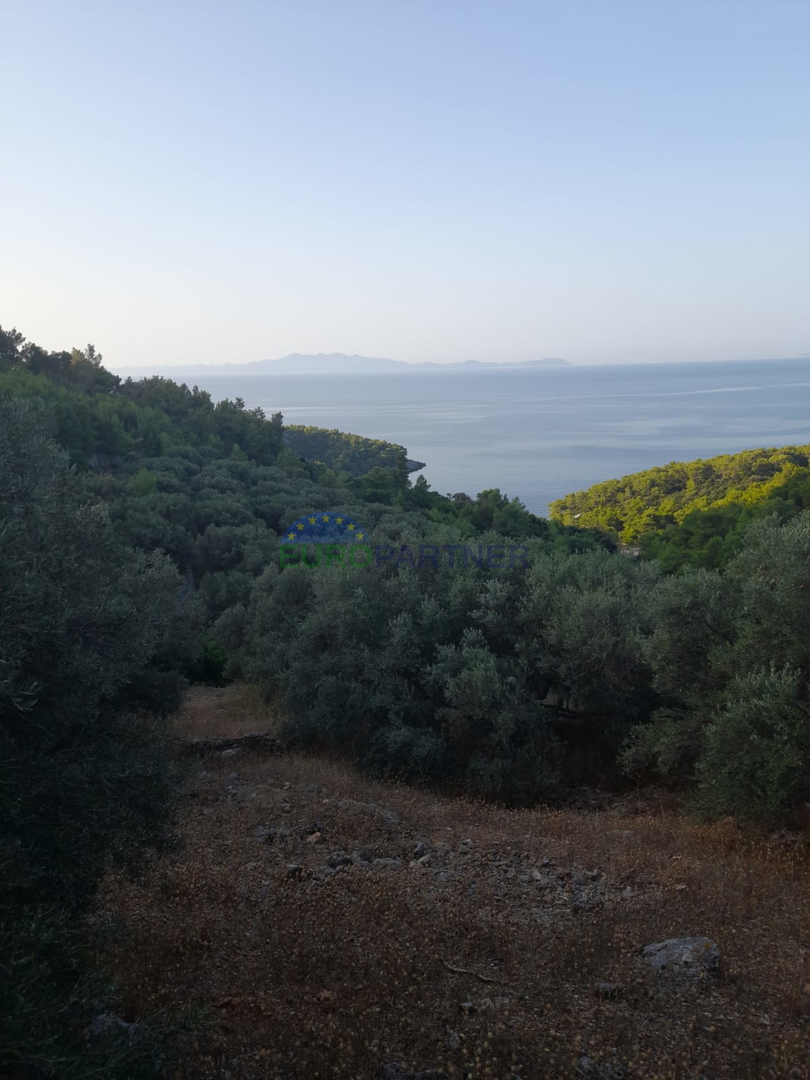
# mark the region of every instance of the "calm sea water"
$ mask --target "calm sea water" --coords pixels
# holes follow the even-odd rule
[[[531,511],[545,515],[549,502],[572,491],[654,466],[759,447],[810,443],[810,363],[809,359],[578,367],[528,371],[426,372],[333,376],[212,376],[195,380],[216,399],[241,396],[249,406],[282,412],[287,422],[331,428],[405,445],[410,457],[428,463],[423,473],[435,491],[476,493],[492,486],[523,500]]]

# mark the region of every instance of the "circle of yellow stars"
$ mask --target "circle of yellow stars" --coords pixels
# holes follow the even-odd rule
[[[339,515],[333,515],[331,516],[327,513],[317,516],[310,516],[307,520],[309,524],[316,525],[319,516],[322,522],[327,523],[333,522],[339,525],[344,525],[344,518]],[[302,520],[296,523],[295,527],[298,531],[291,531],[286,535],[285,540],[292,541],[297,539],[299,533],[305,530],[307,524]],[[355,531],[358,524],[348,520],[345,524],[346,529],[354,533],[356,539],[362,540],[366,537],[362,531]]]

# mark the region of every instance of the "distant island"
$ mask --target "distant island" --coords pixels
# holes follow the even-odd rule
[[[267,359],[241,364],[236,363],[157,367],[152,365],[147,368],[116,368],[117,373],[140,377],[150,372],[173,376],[228,374],[252,375],[295,374],[351,374],[397,372],[416,370],[453,370],[464,371],[484,369],[498,370],[502,369],[563,367],[572,366],[568,361],[557,358],[548,358],[501,363],[472,360],[455,363],[437,363],[429,362],[411,363],[390,359],[340,353],[322,354],[307,354],[293,353],[277,359]]]

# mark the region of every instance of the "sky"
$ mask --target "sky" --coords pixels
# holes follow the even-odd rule
[[[790,356],[810,353],[810,8],[808,0],[288,0],[129,0],[2,0],[0,102],[4,150],[0,179],[0,323],[53,350],[94,343],[108,366],[245,362],[292,353],[345,352],[415,361],[517,361],[552,356],[580,364]]]

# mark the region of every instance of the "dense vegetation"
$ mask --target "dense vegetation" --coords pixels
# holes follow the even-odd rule
[[[281,704],[291,742],[341,752],[377,773],[435,781],[514,804],[561,797],[572,783],[624,783],[630,775],[666,777],[690,787],[701,812],[784,822],[810,797],[810,633],[806,597],[810,589],[810,468],[803,450],[764,451],[642,473],[556,503],[557,522],[540,519],[497,490],[447,497],[408,479],[402,447],[387,468],[375,443],[327,439],[346,459],[304,460],[286,441],[282,419],[160,378],[124,382],[106,372],[94,348],[52,354],[0,329],[0,778],[2,937],[0,1064],[15,1077],[88,1075],[75,1051],[98,997],[75,992],[81,961],[70,929],[87,906],[108,859],[133,859],[144,845],[160,843],[169,817],[171,787],[155,724],[178,704],[186,679],[218,681],[237,676],[256,681]],[[337,511],[362,524],[367,543],[389,553],[368,565],[279,565],[279,540],[294,521],[315,511]],[[642,561],[615,551],[615,533],[627,542],[642,536]],[[488,565],[486,554],[518,547],[529,557]],[[107,1075],[137,1075],[116,1049]],[[416,562],[420,545],[456,556]]]
[[[539,519],[497,490],[447,497],[432,491],[422,477],[409,483],[403,448],[304,428],[313,457],[345,448],[355,473],[295,454],[279,414],[267,420],[263,413],[160,378],[123,382],[106,372],[95,349],[47,354],[13,331],[0,336],[0,394],[18,403],[36,397],[76,466],[72,482],[124,549],[166,556],[199,606],[202,637],[185,675],[217,681],[235,674],[255,679],[283,696],[295,739],[339,749],[377,770],[460,781],[471,790],[521,802],[554,795],[567,780],[581,780],[589,756],[601,777],[616,776],[620,763],[675,772],[704,784],[711,726],[734,705],[733,656],[751,620],[766,626],[764,595],[748,596],[754,550],[797,570],[810,468],[803,450],[760,451],[649,471],[563,500],[554,511],[580,524]],[[485,559],[446,559],[417,568],[409,555],[369,566],[279,567],[279,540],[293,521],[314,510],[341,512],[361,523],[370,543],[417,551],[419,545],[528,546],[528,563],[489,568]],[[678,635],[668,622],[681,597],[689,613],[700,610],[692,590],[717,593],[724,621],[706,613],[719,638],[703,638],[697,665],[720,696],[689,697],[698,677],[686,653],[667,653]],[[767,680],[790,664],[797,702],[803,698],[802,659],[785,652],[785,635],[774,628],[758,655],[738,661],[751,677]],[[611,532],[632,538],[667,514],[678,520],[644,535],[642,564],[614,553]],[[166,710],[178,699],[177,686],[152,674],[152,695],[141,689],[142,702]],[[772,791],[772,812],[786,812],[807,794],[799,778]],[[710,570],[721,563],[726,571],[661,580],[661,571],[691,562]],[[666,750],[664,734],[678,728],[678,755]],[[391,469],[378,465],[382,451],[393,454]],[[720,811],[740,801],[729,794]]]
[[[673,463],[605,482],[550,503],[551,518],[565,523],[612,531],[624,544],[642,543],[646,553],[667,560],[669,570],[684,565],[719,566],[738,550],[740,537],[751,521],[775,513],[786,519],[810,505],[810,446],[755,450],[685,463]],[[643,539],[655,535],[655,541]]]
[[[406,449],[399,445],[333,430],[328,430],[312,426],[286,425],[285,430],[285,443],[303,458],[326,466],[339,477],[343,473],[353,476],[360,476],[376,468],[388,468],[400,475],[409,471]]]
[[[672,572],[687,566],[698,568],[722,568],[740,551],[746,530],[753,522],[776,516],[777,520],[785,522],[810,508],[810,469],[798,468],[786,481],[780,477],[763,485],[749,488],[743,497],[726,500],[710,509],[690,511],[678,523],[641,535],[639,542],[640,553],[645,558],[656,559],[665,571]]]
[[[133,1076],[154,1070],[155,1056],[145,1044],[130,1045],[123,1027],[88,1043],[87,1024],[105,1009],[105,989],[89,966],[79,920],[90,906],[99,877],[110,860],[134,862],[143,848],[164,841],[171,808],[171,776],[161,748],[160,717],[176,707],[188,677],[220,681],[226,657],[211,628],[218,617],[248,606],[256,580],[278,560],[278,533],[312,509],[344,511],[388,539],[452,524],[456,537],[473,537],[482,528],[510,526],[515,537],[543,536],[549,545],[596,544],[597,538],[542,521],[496,490],[475,498],[439,496],[422,480],[411,486],[398,449],[393,469],[378,464],[360,475],[304,460],[285,444],[281,418],[246,408],[242,401],[213,403],[208,393],[159,378],[122,381],[105,370],[94,348],[48,353],[14,331],[0,332],[0,912],[0,1071],[12,1077]]]
[[[426,567],[418,573],[392,562],[361,569],[336,565],[266,570],[252,591],[250,603],[225,612],[217,626],[239,674],[278,687],[290,719],[290,733],[305,744],[347,751],[372,769],[424,778],[461,779],[469,791],[519,802],[555,797],[566,782],[614,780],[617,754],[626,770],[693,780],[696,804],[710,812],[775,822],[810,798],[810,741],[807,734],[810,651],[806,597],[810,586],[810,513],[782,527],[770,520],[752,527],[725,574],[698,570],[663,579],[657,566],[598,549],[572,556],[531,540],[531,567],[501,570],[496,576],[482,568]],[[505,537],[484,535],[484,543],[505,543]]]
[[[103,507],[90,505],[65,453],[51,438],[52,417],[40,401],[0,400],[0,852],[0,1072],[9,1077],[84,1077],[103,1066],[109,1076],[137,1076],[133,1054],[114,1037],[82,1051],[83,1027],[103,1007],[103,990],[86,965],[73,920],[85,910],[108,859],[131,862],[143,845],[160,841],[169,808],[168,776],[146,706],[157,712],[179,699],[180,670],[191,658],[203,612],[167,555],[135,550],[121,542]]]

